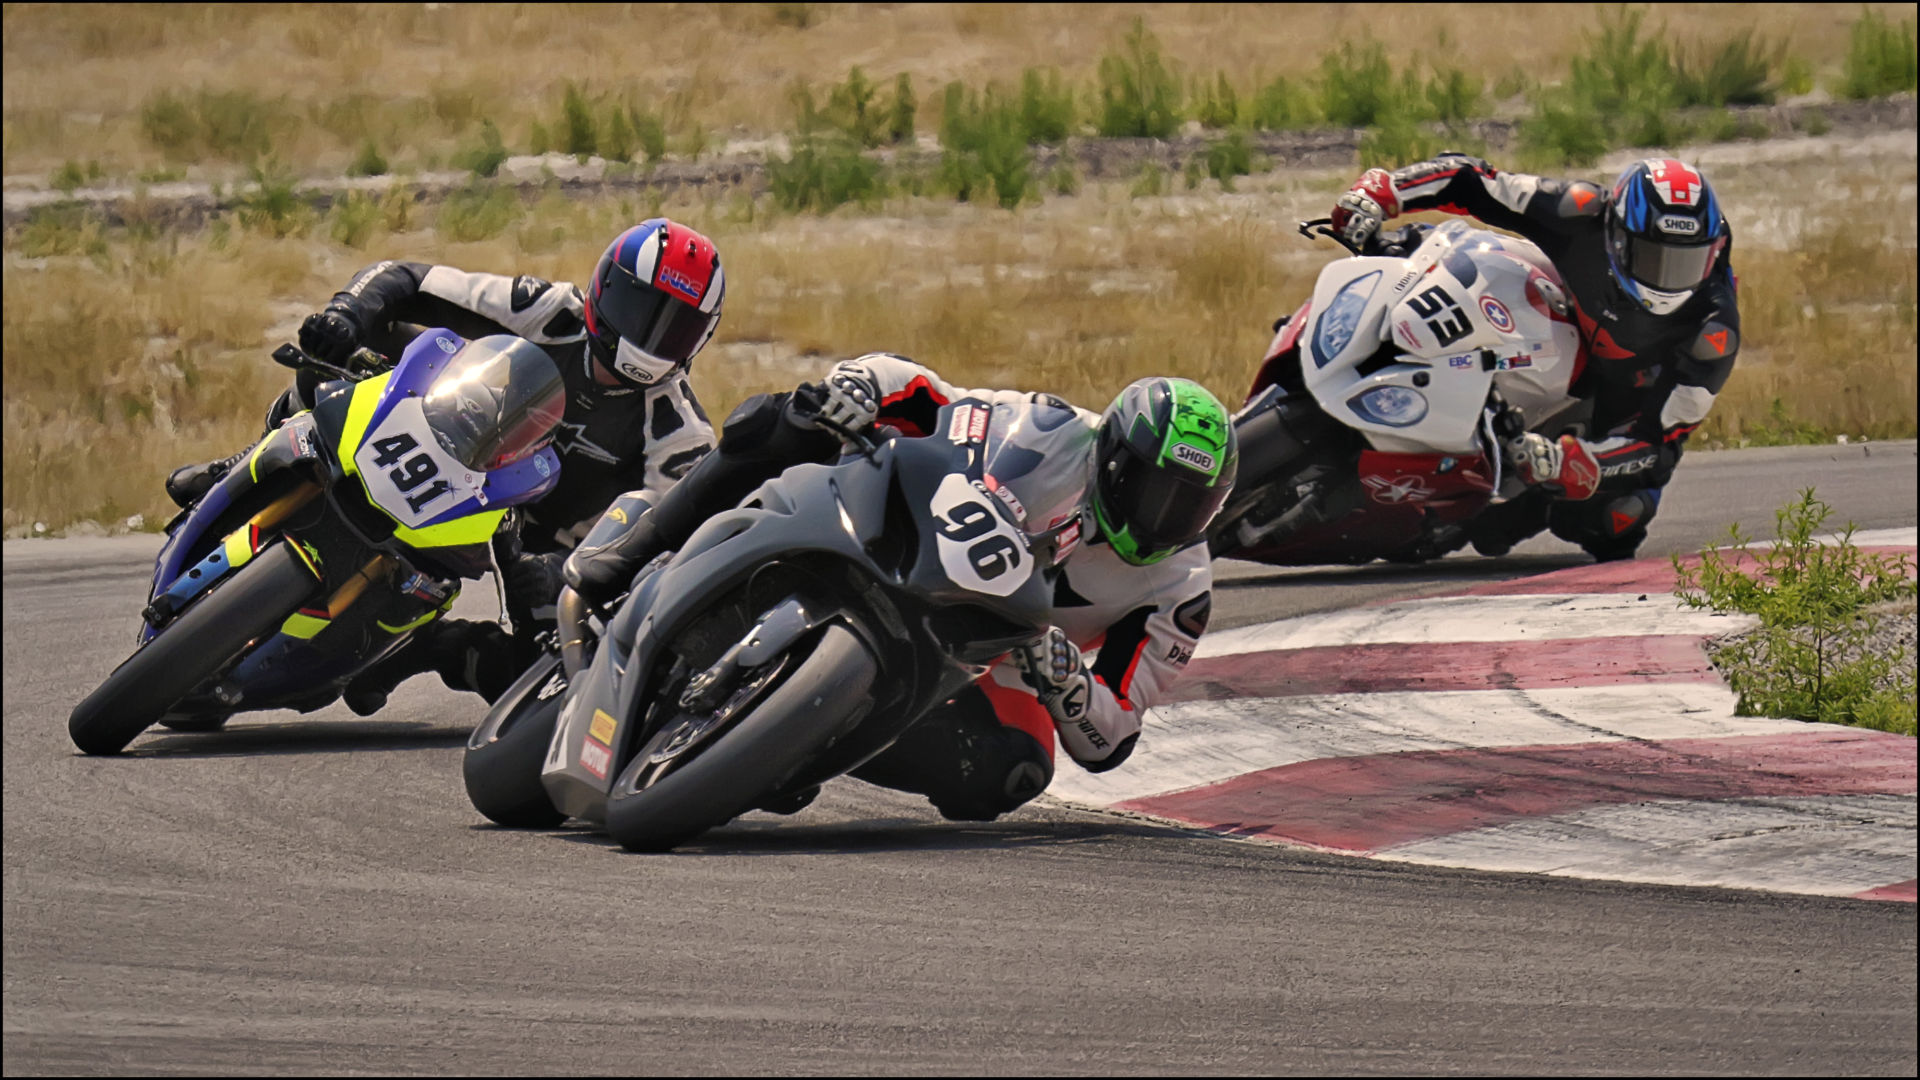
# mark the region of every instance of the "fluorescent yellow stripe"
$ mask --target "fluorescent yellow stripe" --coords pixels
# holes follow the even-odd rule
[[[231,534],[225,539],[223,547],[230,566],[236,568],[242,566],[252,558],[254,553],[249,542],[249,527],[244,526]]]
[[[277,430],[260,441],[249,455],[248,462],[249,475],[256,484],[259,480],[257,469],[257,461],[277,434]]]
[[[303,561],[316,579],[323,579],[324,575],[318,562],[317,551],[304,541],[293,540],[289,537],[289,545],[295,554]]]
[[[315,617],[296,612],[283,623],[281,632],[291,637],[302,639],[310,639],[331,624],[329,620]]]
[[[415,529],[396,525],[394,537],[416,548],[447,547],[487,543],[498,528],[506,513],[505,509],[497,511],[482,511],[457,520]]]
[[[374,412],[391,376],[390,371],[356,384],[345,423],[342,430],[339,455],[345,475],[354,475],[357,471],[354,456],[369,427]]]

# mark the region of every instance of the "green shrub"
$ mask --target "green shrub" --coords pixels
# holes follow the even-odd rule
[[[374,176],[383,175],[388,172],[388,163],[380,153],[372,138],[367,138],[363,143],[348,167],[347,172],[348,176]]]
[[[802,135],[792,155],[785,159],[770,159],[767,164],[769,189],[777,205],[793,212],[809,210],[822,213],[849,202],[871,204],[883,194],[881,163],[864,156],[859,145],[841,133],[828,131]]]
[[[1916,89],[1917,71],[1915,24],[1911,18],[1891,25],[1884,16],[1867,8],[1851,28],[1849,52],[1844,63],[1840,93],[1850,99],[1866,99]]]
[[[1678,79],[1668,47],[1656,36],[1642,37],[1643,10],[1603,11],[1598,35],[1585,34],[1586,52],[1573,58],[1566,85],[1541,92],[1536,98],[1534,114],[1521,124],[1520,141],[1532,160],[1559,165],[1587,166],[1615,145],[1641,146],[1671,142],[1679,131],[1673,113],[1680,103]]]
[[[1148,161],[1143,163],[1130,189],[1130,193],[1134,198],[1161,196],[1168,192],[1168,177],[1165,169],[1155,161]]]
[[[1373,125],[1395,105],[1397,97],[1384,45],[1368,39],[1358,45],[1344,40],[1337,51],[1324,54],[1321,60],[1321,111],[1327,123],[1341,127],[1367,127]]]
[[[1248,122],[1254,129],[1265,131],[1300,130],[1311,126],[1316,118],[1312,96],[1304,84],[1291,81],[1284,76],[1279,76],[1262,86],[1251,98],[1247,108]]]
[[[535,156],[539,156],[549,153],[552,149],[551,135],[545,125],[538,121],[533,121],[530,127],[528,141],[529,153]]]
[[[1077,193],[1080,188],[1080,177],[1075,163],[1071,157],[1063,152],[1048,176],[1048,185],[1056,195],[1069,196]]]
[[[1247,139],[1243,133],[1237,131],[1209,145],[1205,157],[1206,173],[1220,183],[1223,190],[1230,192],[1234,190],[1233,177],[1247,175],[1252,172],[1253,154]]]
[[[454,157],[454,165],[469,171],[476,177],[490,178],[496,175],[500,167],[509,156],[497,127],[490,119],[482,121],[479,144],[459,151]]]
[[[894,144],[906,143],[914,139],[917,105],[909,73],[902,72],[897,76],[889,110],[887,131],[888,141]]]
[[[1675,556],[1676,596],[1690,607],[1758,616],[1759,628],[1724,647],[1715,658],[1739,698],[1738,713],[1858,725],[1910,734],[1915,733],[1915,671],[1905,650],[1877,656],[1867,646],[1876,622],[1872,607],[1915,598],[1911,557],[1866,554],[1853,544],[1850,524],[1835,544],[1821,544],[1817,537],[1832,511],[1809,490],[1776,513],[1776,540],[1771,547],[1753,548],[1736,524],[1729,531],[1730,547],[1705,550],[1697,570]]]
[[[208,157],[250,162],[270,152],[275,130],[286,123],[288,116],[281,102],[267,101],[247,90],[213,91],[202,88],[190,97],[163,90],[148,98],[141,109],[141,130],[149,141],[172,159],[192,161]]]
[[[638,105],[629,107],[629,117],[637,142],[648,163],[658,162],[666,154],[667,136],[664,121],[659,114]]]
[[[83,254],[102,259],[107,253],[106,229],[99,216],[80,204],[63,203],[49,206],[38,207],[31,211],[25,224],[8,246],[29,258]]]
[[[472,242],[490,239],[503,233],[522,216],[523,206],[514,190],[490,182],[470,181],[467,185],[448,194],[440,206],[435,221],[435,227],[442,237],[453,242]]]
[[[1783,93],[1796,97],[1810,93],[1814,88],[1813,68],[1810,62],[1803,57],[1796,55],[1789,55],[1783,64],[1780,79],[1780,88]]]
[[[973,201],[990,185],[996,203],[1009,210],[1026,199],[1032,187],[1030,171],[1031,155],[1019,101],[1004,100],[996,87],[989,86],[984,95],[971,93],[957,80],[946,87],[941,135],[943,151],[938,180],[959,201]]]
[[[1785,43],[1770,44],[1747,28],[1715,49],[1702,47],[1690,54],[1682,54],[1675,66],[1678,96],[1682,105],[1705,105],[1718,107],[1733,104],[1772,104],[1780,88],[1779,71],[1785,63]]]
[[[50,182],[52,187],[64,193],[70,194],[87,181],[86,173],[78,161],[68,160],[51,175]]]
[[[296,179],[292,172],[270,158],[248,167],[253,187],[237,197],[241,224],[248,228],[282,238],[303,233],[310,223],[311,209],[295,190]]]
[[[1097,127],[1099,135],[1110,137],[1133,136],[1165,138],[1174,133],[1183,119],[1178,78],[1170,63],[1162,57],[1158,40],[1145,28],[1143,20],[1137,17],[1118,50],[1103,55],[1098,68],[1099,116]]]
[[[876,88],[857,65],[850,69],[845,83],[830,89],[827,110],[830,121],[862,147],[878,147],[886,141],[886,114],[875,104]]]
[[[335,202],[328,223],[328,233],[335,242],[354,249],[364,248],[382,217],[382,207],[371,198],[361,192],[350,192]]]
[[[560,152],[574,155],[578,161],[583,162],[598,150],[598,129],[590,103],[575,84],[568,82],[564,90],[561,116],[558,128]]]
[[[1777,397],[1771,400],[1768,418],[1765,422],[1745,424],[1742,429],[1742,438],[1751,446],[1811,445],[1823,444],[1831,441],[1831,435],[1819,426],[1804,422],[1789,415],[1782,399]]]
[[[1423,95],[1435,119],[1451,124],[1459,123],[1480,114],[1485,81],[1456,67],[1435,71],[1423,91]]]
[[[1360,164],[1364,167],[1382,166],[1390,169],[1431,158],[1441,147],[1435,135],[1403,114],[1390,114],[1382,123],[1363,131],[1359,147]]]
[[[1205,164],[1201,156],[1188,156],[1182,171],[1186,190],[1195,190],[1206,174]]]
[[[1031,144],[1058,145],[1072,133],[1075,123],[1075,103],[1072,89],[1063,87],[1058,69],[1049,69],[1043,82],[1039,69],[1029,68],[1023,71],[1018,108],[1019,122],[1024,142]]]
[[[1219,72],[1213,84],[1201,83],[1195,101],[1195,117],[1204,128],[1221,129],[1234,126],[1239,121],[1240,107],[1236,91],[1224,72]]]

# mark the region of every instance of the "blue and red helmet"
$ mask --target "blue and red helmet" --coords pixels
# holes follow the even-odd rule
[[[1714,271],[1729,241],[1730,230],[1709,184],[1698,171],[1675,159],[1646,159],[1630,167],[1615,181],[1605,223],[1605,238],[1611,273],[1618,286],[1635,302],[1656,315],[1669,314],[1683,305]]]
[[[715,245],[702,234],[664,218],[652,218],[625,231],[610,244],[597,264],[587,295],[586,320],[589,353],[612,375],[635,386],[650,386],[686,368],[714,333],[720,318],[726,285]]]

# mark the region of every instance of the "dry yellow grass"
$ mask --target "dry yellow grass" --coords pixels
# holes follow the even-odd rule
[[[936,129],[940,86],[949,80],[1013,82],[1025,67],[1059,67],[1070,83],[1090,85],[1100,57],[1140,16],[1189,75],[1225,72],[1246,91],[1261,79],[1313,67],[1323,49],[1371,33],[1410,59],[1440,47],[1446,59],[1494,79],[1515,69],[1552,82],[1597,20],[1592,5],[1056,5],[492,5],[6,5],[3,11],[6,171],[46,173],[67,160],[100,160],[111,172],[155,167],[163,157],[140,133],[140,105],[159,90],[238,89],[286,102],[294,116],[331,116],[333,131],[310,121],[276,143],[279,155],[307,172],[345,166],[365,126],[398,167],[445,159],[483,117],[495,121],[511,144],[521,147],[534,120],[552,123],[564,82],[650,104],[675,127],[731,137],[790,129],[789,91],[797,80],[819,86],[838,80],[855,64],[884,85],[901,71],[913,75],[922,104],[921,131]],[[1855,9],[1814,5],[1672,4],[1654,12],[1674,41],[1721,40],[1748,27],[1784,42],[1822,74],[1838,69]],[[804,29],[780,11],[810,10]],[[1879,4],[1899,18],[1913,7]]]
[[[695,367],[695,387],[716,417],[754,391],[787,388],[848,354],[887,349],[916,357],[962,385],[1046,389],[1096,409],[1130,379],[1155,372],[1193,376],[1236,405],[1270,336],[1271,319],[1296,307],[1336,248],[1297,237],[1292,222],[1324,213],[1346,173],[1258,175],[1225,195],[1212,182],[1168,196],[1132,199],[1124,183],[1097,185],[1014,212],[931,199],[893,198],[872,214],[778,217],[734,194],[660,206],[616,200],[574,201],[552,193],[487,239],[456,244],[431,227],[440,209],[387,219],[357,250],[332,241],[324,222],[307,236],[275,241],[239,228],[144,240],[121,233],[106,236],[103,252],[30,259],[10,246],[5,277],[5,528],[169,514],[159,483],[172,465],[231,452],[257,434],[260,413],[285,376],[265,355],[360,265],[393,256],[577,282],[618,229],[662,209],[711,233],[730,269],[727,313],[716,340]],[[1833,433],[1905,438],[1915,434],[1915,155],[1910,137],[1900,133],[1864,140],[1829,139],[1703,149],[1697,154],[1733,218],[1745,332],[1741,363],[1699,441],[1748,437],[1780,398],[1790,417]],[[1865,206],[1878,231],[1858,228]]]

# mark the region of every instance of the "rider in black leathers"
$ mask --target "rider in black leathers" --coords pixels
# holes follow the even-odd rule
[[[1627,169],[1609,189],[1590,182],[1504,172],[1477,158],[1452,152],[1397,170],[1370,169],[1340,198],[1332,216],[1332,226],[1357,247],[1373,239],[1383,222],[1402,213],[1429,210],[1466,214],[1538,244],[1562,276],[1576,307],[1585,353],[1571,390],[1593,402],[1593,419],[1583,438],[1527,436],[1521,473],[1539,486],[1526,495],[1494,508],[1475,523],[1471,541],[1482,554],[1501,554],[1545,527],[1603,560],[1630,557],[1642,542],[1689,434],[1700,425],[1731,372],[1740,342],[1735,278],[1730,263],[1730,230],[1704,177],[1680,160],[1648,158]]]

